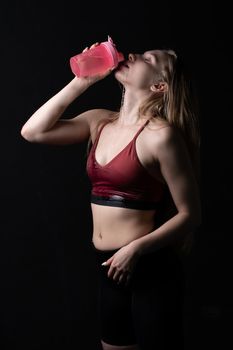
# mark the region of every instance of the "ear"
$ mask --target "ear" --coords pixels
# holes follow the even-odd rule
[[[150,87],[151,91],[156,92],[166,92],[168,88],[168,87],[166,82],[160,82],[155,84],[154,84]]]

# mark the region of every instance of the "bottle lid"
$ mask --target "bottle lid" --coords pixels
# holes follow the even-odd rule
[[[117,66],[119,62],[123,61],[124,60],[124,56],[123,53],[117,51],[116,46],[113,41],[111,37],[108,34],[108,41],[102,43],[108,50],[111,53],[113,61],[114,66]]]

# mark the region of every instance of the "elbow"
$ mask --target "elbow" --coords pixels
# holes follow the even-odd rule
[[[197,211],[196,211],[192,214],[190,214],[190,221],[194,229],[195,229],[201,226],[202,222],[202,214],[200,210],[199,210]]]
[[[185,211],[182,213],[183,219],[186,223],[189,228],[189,230],[197,229],[202,223],[202,216],[200,211],[198,210],[187,210],[189,211]]]
[[[21,136],[25,139],[27,140],[27,132],[24,126],[21,128]]]
[[[26,140],[30,142],[35,142],[35,135],[31,132],[24,126],[21,129],[21,136]]]

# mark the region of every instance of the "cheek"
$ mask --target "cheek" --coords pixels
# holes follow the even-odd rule
[[[133,75],[134,82],[139,86],[142,87],[147,87],[152,85],[153,83],[153,75],[151,71],[144,69],[145,70],[141,70],[141,71],[134,74]]]

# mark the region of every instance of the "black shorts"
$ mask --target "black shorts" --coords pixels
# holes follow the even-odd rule
[[[162,350],[175,348],[181,350],[184,348],[183,325],[183,309],[185,286],[185,276],[183,264],[180,259],[170,247],[162,248],[155,252],[143,255],[138,260],[133,272],[130,282],[128,286],[122,285],[107,276],[108,266],[102,266],[101,264],[112,256],[119,249],[109,250],[98,250],[92,243],[97,265],[97,269],[99,277],[98,302],[99,318],[101,334],[100,335],[101,339],[108,344],[121,346],[126,345],[138,344],[141,350]]]

